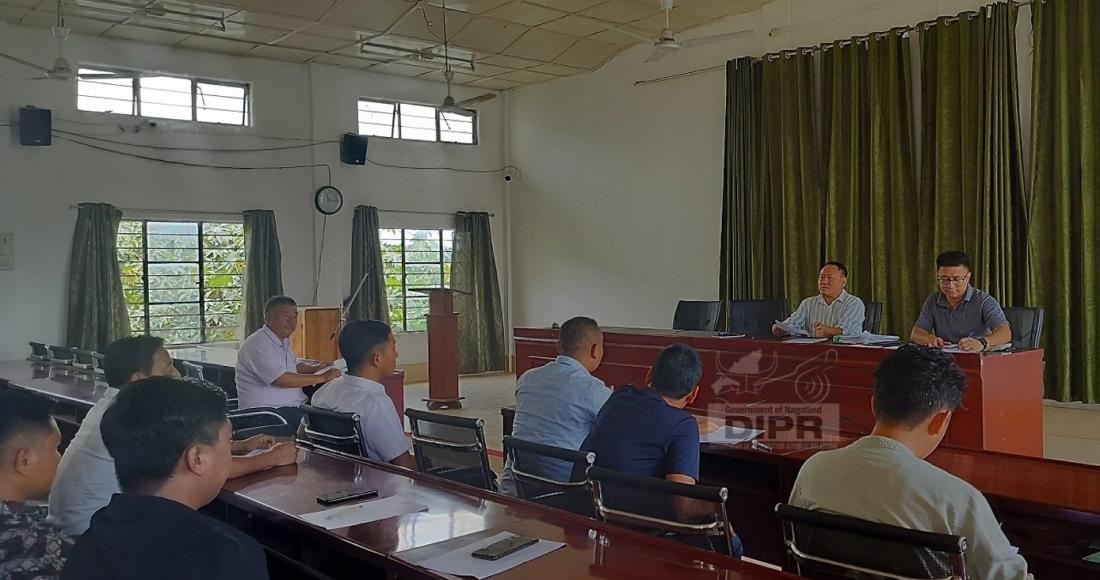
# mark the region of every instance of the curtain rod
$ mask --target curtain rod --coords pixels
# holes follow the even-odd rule
[[[926,30],[938,24],[938,18],[933,20],[919,22],[915,25],[898,27],[882,32],[876,32],[861,36],[803,47],[766,54],[760,57],[754,57],[752,62],[761,62],[765,59],[772,61],[782,57],[788,58],[797,54],[811,54],[815,52],[822,52],[830,49],[834,46],[844,47],[854,42],[863,43],[872,38],[881,39],[892,33],[896,33],[903,36],[914,31]],[[635,81],[633,86],[643,86],[725,69],[727,64],[723,64],[650,79]],[[967,11],[955,16],[948,17],[943,21],[948,24],[956,22],[964,15],[971,19],[980,15],[980,11],[993,4],[984,6],[977,11]],[[1011,5],[1018,6],[1030,5],[1037,1],[1045,4],[1046,0],[1007,0]]]
[[[238,218],[242,217],[242,212],[229,212],[197,210],[159,209],[131,208],[125,208],[119,207],[118,209],[124,212],[137,212],[156,213],[179,214],[187,214],[192,215],[197,214],[233,216]],[[385,209],[378,209],[379,212],[388,213],[421,214],[419,215],[448,215],[452,216],[458,213],[470,213],[468,212],[441,212]],[[69,204],[70,209],[79,209],[79,204]],[[491,217],[496,217],[496,213],[486,212]]]
[[[453,216],[460,213],[475,213],[473,212],[444,212],[424,211],[406,210],[384,209],[378,208],[377,211],[384,213],[401,213],[408,214],[431,215],[444,215]],[[496,217],[496,214],[491,212],[481,212],[486,213],[491,217]]]

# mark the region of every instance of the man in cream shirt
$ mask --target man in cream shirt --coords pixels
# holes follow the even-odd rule
[[[839,335],[857,335],[862,333],[865,315],[865,305],[861,299],[846,292],[848,270],[844,264],[835,261],[826,263],[820,270],[818,279],[819,295],[804,299],[795,311],[782,323],[773,326],[773,333],[777,336],[788,335],[788,329],[799,329],[806,332],[809,336],[829,338]]]
[[[1016,580],[1028,577],[1026,561],[1008,541],[983,494],[967,482],[925,461],[942,441],[954,412],[965,394],[966,379],[952,356],[939,350],[907,344],[881,362],[875,376],[874,408],[877,422],[872,433],[843,448],[814,454],[802,467],[791,494],[790,505],[841,514],[873,522],[938,533],[964,536],[967,541],[966,559],[970,578],[986,580]]]

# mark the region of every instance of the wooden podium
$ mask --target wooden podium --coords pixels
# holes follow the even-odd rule
[[[335,307],[317,306],[298,306],[299,314],[297,328],[290,338],[291,344],[291,349],[298,357],[320,361],[332,361],[340,357],[336,338],[333,334],[334,329],[339,329],[340,321],[340,309]]]
[[[416,292],[429,295],[429,312],[427,316],[429,397],[425,399],[429,410],[461,408],[459,391],[458,348],[458,315],[454,309],[454,294],[459,291],[448,288],[417,288]]]

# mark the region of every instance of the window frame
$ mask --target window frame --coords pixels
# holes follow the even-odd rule
[[[200,123],[208,125],[236,127],[252,127],[252,109],[251,105],[252,93],[251,83],[242,81],[230,81],[201,77],[176,74],[157,73],[82,63],[77,68],[78,72],[83,69],[90,69],[103,72],[114,73],[131,80],[132,105],[130,114],[79,109],[80,84],[83,80],[78,77],[75,84],[77,93],[78,111],[83,113],[98,114],[108,114],[141,117],[170,121]],[[181,119],[143,115],[141,109],[141,84],[139,80],[144,77],[161,77],[188,80],[190,84],[191,100],[191,119]],[[243,99],[242,124],[224,123],[198,120],[198,84],[216,85],[244,89]]]
[[[378,227],[380,240],[382,230],[396,230],[401,232],[401,246],[400,266],[402,318],[400,322],[400,333],[423,333],[427,330],[409,330],[409,314],[408,300],[410,291],[418,291],[421,287],[409,288],[407,280],[409,273],[407,268],[408,264],[418,265],[427,264],[439,264],[440,286],[451,288],[450,274],[445,269],[450,263],[444,259],[446,252],[444,245],[444,232],[451,232],[451,252],[453,256],[453,229],[441,228],[393,227]],[[407,258],[406,240],[407,242],[406,232],[411,230],[420,231],[434,231],[437,235],[439,258],[439,262],[409,262]],[[392,273],[386,271],[386,260],[383,258],[383,279]],[[393,314],[391,310],[388,323],[394,324]],[[389,305],[389,296],[387,291],[386,301]],[[397,287],[384,284],[385,288]],[[388,253],[383,249],[383,254]]]
[[[356,102],[356,111],[357,133],[360,128],[359,115],[360,111],[359,104],[365,102],[394,106],[395,127],[397,136],[365,135],[371,138],[381,139],[400,140],[410,142],[431,143],[450,145],[475,146],[479,145],[479,112],[471,109],[472,124],[471,139],[470,143],[442,140],[442,131],[441,127],[442,119],[440,110],[434,105],[410,101],[403,101],[365,97],[359,97]],[[432,108],[435,112],[434,118],[435,124],[435,140],[413,139],[402,137],[401,108],[402,104],[419,106]]]
[[[176,328],[154,331],[151,327],[151,318],[158,317],[150,315],[150,306],[154,304],[198,304],[200,327],[198,328],[200,341],[180,343],[165,341],[168,346],[206,344],[208,339],[207,322],[207,301],[205,297],[206,283],[206,261],[204,249],[205,224],[243,224],[236,221],[218,221],[197,219],[193,220],[185,219],[124,217],[122,222],[137,222],[141,224],[140,234],[142,241],[141,251],[142,301],[143,310],[141,318],[144,326],[142,333],[152,335],[156,332],[171,332],[179,330],[197,330],[193,328]],[[188,261],[174,262],[150,262],[149,258],[148,223],[193,223],[197,225],[197,258],[195,262]],[[150,303],[150,263],[190,264],[194,263],[198,265],[198,302],[183,301]],[[244,317],[244,272],[240,275],[241,283],[241,297],[238,315],[238,334],[240,323],[240,317]],[[247,271],[247,253],[242,261]],[[240,336],[236,336],[237,341],[244,339]],[[233,302],[225,300],[211,302]]]

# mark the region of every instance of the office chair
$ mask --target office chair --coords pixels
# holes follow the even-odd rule
[[[31,348],[31,354],[29,357],[30,360],[38,362],[48,362],[50,359],[50,355],[47,344],[43,343],[35,342],[32,341],[28,343]]]
[[[878,302],[868,302],[865,308],[865,318],[863,326],[863,330],[874,334],[880,334],[881,324],[884,308],[884,303]]]
[[[1019,350],[1034,349],[1039,348],[1042,334],[1045,312],[1043,308],[1031,307],[1010,307],[1003,310],[1013,333],[1012,347]]]
[[[409,408],[405,410],[405,415],[410,419],[414,453],[418,471],[491,491],[497,491],[496,478],[490,468],[484,434],[484,423],[483,419],[452,416]]]
[[[787,316],[787,304],[785,299],[777,299],[773,300],[735,300],[730,303],[729,332],[736,334],[744,334],[748,336],[772,336],[771,328],[775,321],[783,321]]]
[[[944,580],[967,580],[965,553],[967,544],[965,537],[908,529],[825,512],[808,510],[778,503],[775,510],[782,524],[790,569],[801,576],[813,578],[850,578]]]
[[[712,332],[716,330],[720,305],[720,301],[694,301],[682,300],[678,302],[674,315],[673,329],[687,331],[707,331]]]
[[[70,365],[75,361],[76,355],[76,349],[73,347],[69,347],[52,345],[48,345],[47,348],[49,355],[49,361],[60,364]]]
[[[587,517],[594,517],[591,485],[586,474],[595,461],[595,454],[535,443],[505,435],[503,442],[505,456],[510,465],[518,496],[523,499],[544,505],[566,510]],[[570,475],[563,481],[538,474],[554,464],[569,471]]]
[[[359,415],[354,413],[343,413],[330,410],[317,408],[309,405],[302,405],[298,408],[303,412],[303,433],[306,440],[317,446],[341,452],[366,458],[368,455]]]

